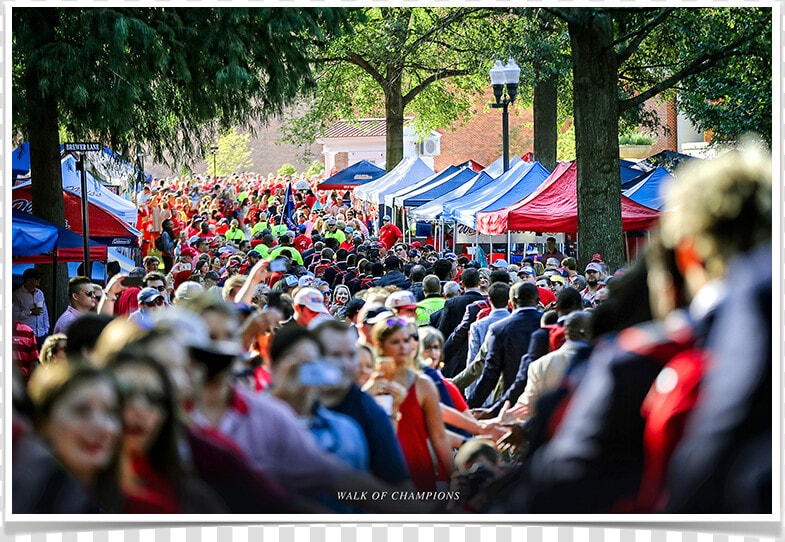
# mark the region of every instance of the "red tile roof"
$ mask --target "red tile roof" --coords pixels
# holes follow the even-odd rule
[[[368,118],[370,119],[347,120],[341,120],[330,126],[327,130],[324,137],[330,138],[353,137],[384,137],[386,133],[385,119],[379,118]],[[414,117],[409,117],[404,120],[404,125],[409,120]]]

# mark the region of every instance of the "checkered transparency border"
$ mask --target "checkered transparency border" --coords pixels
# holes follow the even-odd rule
[[[86,523],[75,523],[67,526],[51,524],[1,525],[0,542],[223,542],[229,540],[240,542],[329,542],[336,540],[351,542],[445,542],[449,541],[472,542],[766,542],[783,539],[781,528],[774,530],[741,524],[691,524],[687,527],[633,525],[620,527],[557,525],[542,526],[458,524],[461,519],[472,519],[464,516],[455,518],[456,524],[403,523],[399,524],[322,524],[300,525],[296,524],[237,526],[169,526],[150,528],[129,522],[128,527],[93,526]],[[10,293],[10,224],[7,198],[10,194],[9,178],[10,152],[13,146],[10,136],[10,111],[4,106],[1,121],[0,151],[3,167],[3,189],[0,193],[0,215],[5,225],[0,236],[0,249],[4,255],[0,283],[2,287],[0,317],[4,332],[3,357],[6,361],[10,352],[10,317],[6,307]],[[4,105],[11,106],[7,95],[10,90],[10,67],[4,66],[10,55],[10,40],[6,30],[9,9],[8,0],[3,0],[0,16],[0,61],[3,65],[2,82]],[[724,532],[745,533],[766,533],[771,537],[749,536],[745,534],[720,534]],[[0,393],[0,412],[5,413],[4,400],[9,394]],[[0,377],[6,382],[5,365],[0,362]],[[5,487],[0,483],[0,498],[5,505]],[[25,6],[44,6],[43,1],[32,1]],[[0,443],[5,435],[5,424],[0,424]],[[101,1],[91,3],[97,6],[109,3]],[[781,122],[782,118],[776,111],[774,118]],[[570,3],[564,0],[556,0],[550,3]],[[714,3],[731,5],[727,1]],[[6,473],[0,468],[0,477]],[[780,35],[779,44],[785,43]],[[5,461],[1,455],[0,465]]]

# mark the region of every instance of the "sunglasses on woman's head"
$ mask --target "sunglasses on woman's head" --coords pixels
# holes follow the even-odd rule
[[[409,324],[409,321],[403,318],[391,318],[385,321],[387,326],[392,326],[398,324],[398,325],[402,325],[404,326]]]

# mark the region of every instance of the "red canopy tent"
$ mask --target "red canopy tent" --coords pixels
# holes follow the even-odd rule
[[[88,201],[89,237],[103,244],[118,246],[136,246],[138,232],[119,218],[101,207]],[[81,197],[63,189],[65,209],[65,228],[73,232],[82,235]],[[12,193],[12,208],[29,213],[32,208],[31,183],[26,183],[13,188]]]
[[[567,233],[577,232],[577,174],[576,161],[559,163],[551,175],[531,194],[519,202],[501,210],[477,213],[476,223],[478,232],[487,235],[496,235],[504,233],[509,230],[518,231],[560,232]],[[657,226],[660,212],[641,205],[622,195],[620,189],[623,231],[628,231],[653,229]]]

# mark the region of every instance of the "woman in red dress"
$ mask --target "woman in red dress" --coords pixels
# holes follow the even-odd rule
[[[454,464],[452,452],[440,411],[438,390],[427,376],[415,372],[411,366],[411,345],[408,320],[400,318],[390,318],[375,325],[372,336],[378,359],[378,376],[374,382],[394,397],[392,419],[397,425],[397,436],[408,465],[415,487],[420,491],[437,491],[437,481],[446,483],[454,469]],[[435,453],[435,462],[431,450]]]

